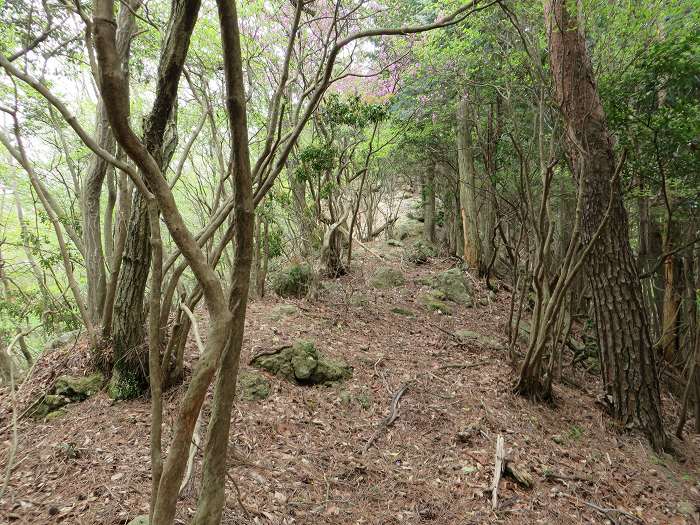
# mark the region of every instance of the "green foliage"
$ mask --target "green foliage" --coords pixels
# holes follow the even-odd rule
[[[281,269],[272,276],[272,287],[276,294],[282,297],[302,297],[307,293],[311,284],[313,276],[312,268],[305,262],[300,264],[293,264],[285,268]]]
[[[294,175],[298,181],[311,181],[314,176],[318,176],[333,169],[335,165],[337,153],[331,145],[327,144],[311,144],[302,150],[299,155],[301,163],[297,168]]]
[[[339,94],[333,93],[326,96],[323,105],[320,110],[320,116],[327,125],[332,126],[340,126],[342,125],[361,129],[371,124],[377,123],[386,119],[388,115],[388,109],[386,105],[380,104],[367,103],[358,95],[352,95],[344,99]]]

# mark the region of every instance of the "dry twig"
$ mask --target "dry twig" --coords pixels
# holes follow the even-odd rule
[[[399,390],[394,395],[391,402],[389,415],[381,422],[373,435],[368,441],[364,448],[363,452],[367,451],[380,435],[382,431],[391,426],[398,416],[398,406],[401,398],[409,386],[410,382],[408,382],[403,384]]]

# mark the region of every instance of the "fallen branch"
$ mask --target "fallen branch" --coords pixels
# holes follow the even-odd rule
[[[503,436],[499,434],[496,441],[495,465],[491,493],[491,505],[493,510],[496,510],[498,506],[498,492],[499,484],[505,468],[505,457],[504,440]]]
[[[373,435],[368,441],[364,448],[363,452],[367,452],[371,446],[385,429],[392,425],[398,416],[398,407],[401,398],[408,388],[410,382],[403,384],[399,390],[394,395],[391,402],[389,415],[381,422]]]
[[[473,368],[489,364],[492,360],[481,360],[483,361],[478,361],[474,363],[452,363],[443,365],[437,368],[440,370],[445,369],[464,369]]]
[[[608,508],[586,501],[564,492],[559,493],[577,502],[581,502],[587,506],[597,511],[615,523],[615,520],[609,514],[618,514],[627,518],[636,523],[644,525],[646,522],[641,518],[621,509],[615,508]]]
[[[259,358],[263,356],[275,355],[284,350],[292,347],[293,345],[289,343],[285,343],[271,349],[269,350],[263,350],[255,354],[250,358],[249,363],[251,365]]]
[[[381,255],[375,252],[371,249],[365,244],[359,240],[354,236],[352,240],[369,253],[380,260],[385,259]],[[349,233],[343,226],[338,228],[345,236],[349,237]]]

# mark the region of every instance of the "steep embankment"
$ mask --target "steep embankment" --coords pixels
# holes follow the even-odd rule
[[[245,369],[252,355],[299,339],[314,340],[317,349],[334,360],[343,360],[354,368],[352,378],[334,386],[301,387],[268,375],[270,394],[262,401],[238,401],[234,414],[225,523],[326,524],[452,523],[693,523],[697,520],[699,444],[697,437],[679,446],[677,457],[653,455],[640,436],[621,434],[595,403],[596,379],[580,370],[565,370],[569,382],[555,386],[556,406],[535,405],[509,393],[514,377],[501,344],[508,308],[508,293],[488,294],[481,283],[470,278],[472,308],[463,304],[469,300],[435,290],[435,276],[451,267],[450,261],[435,260],[417,267],[405,260],[403,247],[377,242],[371,248],[386,255],[384,263],[366,253],[348,276],[325,285],[317,301],[267,299],[251,303],[245,342]],[[102,393],[82,403],[68,406],[66,415],[44,424],[22,419],[12,475],[0,507],[2,522],[29,523],[121,524],[148,510],[149,474],[149,407],[146,399],[114,404]],[[498,511],[491,510],[490,491],[496,436],[504,435],[506,451],[513,464],[532,478],[534,486],[526,489],[508,477],[500,482]],[[377,266],[388,265],[404,274],[404,284],[394,275],[395,286],[371,287]],[[166,392],[166,441],[182,388]],[[186,524],[197,499],[189,489],[180,503],[179,519]],[[3,428],[0,464],[6,465],[10,431]],[[393,424],[383,425],[400,391],[400,399]],[[46,385],[59,370],[34,372]],[[76,362],[85,348],[79,347],[63,356]],[[9,423],[7,403],[2,407],[2,427]],[[439,303],[452,313],[445,316]]]

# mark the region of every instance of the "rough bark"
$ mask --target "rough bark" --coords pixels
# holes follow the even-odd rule
[[[423,234],[426,241],[430,243],[435,243],[435,172],[437,165],[433,169],[428,169],[424,175],[422,181],[423,185],[422,189],[424,222],[423,223]]]
[[[144,303],[146,285],[150,269],[151,249],[147,199],[142,192],[134,192],[126,238],[116,285],[111,332],[112,336],[114,361],[113,384],[116,392],[121,389],[120,385],[129,386],[123,393],[128,397],[139,395],[145,391],[148,385],[148,363],[145,340],[146,309]],[[143,143],[146,150],[156,162],[158,169],[164,172],[173,154],[176,141],[174,120],[175,110],[174,100],[170,98],[171,90],[177,90],[177,83],[170,78],[172,72],[167,70],[168,58],[181,45],[174,40],[182,36],[174,34],[180,25],[170,24],[159,68],[159,81],[153,106],[145,121]],[[182,18],[186,16],[178,2],[173,2],[173,16]],[[121,58],[122,70],[126,72]],[[140,177],[147,178],[141,171]]]
[[[468,111],[468,99],[466,95],[460,99],[457,112],[457,147],[458,151],[460,210],[462,222],[463,245],[464,249],[463,256],[469,267],[479,270],[482,266],[481,244],[476,216],[475,192],[476,184],[476,174],[472,149],[471,124]]]
[[[661,416],[659,385],[639,279],[629,243],[627,216],[623,203],[621,186],[614,176],[616,169],[611,137],[608,133],[604,111],[598,93],[582,30],[575,16],[568,13],[566,0],[544,0],[545,16],[547,21],[551,68],[554,77],[557,100],[565,120],[568,149],[575,175],[584,187],[582,218],[582,241],[587,242],[593,237],[609,206],[610,215],[592,252],[586,268],[593,296],[604,386],[614,414],[625,426],[643,429],[655,449],[661,449],[667,444]],[[610,192],[610,183],[615,185]]]

